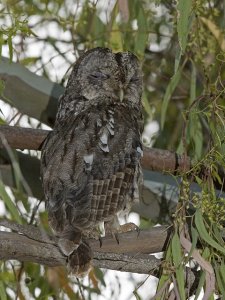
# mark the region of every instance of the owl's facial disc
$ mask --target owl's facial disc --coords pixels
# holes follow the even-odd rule
[[[102,96],[106,96],[111,97],[114,93],[114,91],[118,85],[120,79],[118,78],[120,77],[118,65],[111,50],[104,48],[97,48],[92,50],[88,51],[81,61],[76,75],[77,79],[77,83],[80,89],[80,94],[82,94],[86,99],[91,100]]]
[[[142,78],[138,60],[135,55],[127,52],[112,53],[111,49],[103,48],[95,48],[85,53],[84,56],[80,59],[76,73],[76,83],[80,95],[84,96],[88,100],[97,100],[110,98],[119,101],[123,101],[136,102],[140,100],[142,89]]]
[[[107,74],[105,74],[99,71],[96,71],[89,75],[89,78],[95,80],[104,80],[109,78],[110,76]]]

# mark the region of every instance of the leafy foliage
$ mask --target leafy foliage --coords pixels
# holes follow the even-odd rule
[[[197,263],[200,267],[197,278],[197,285],[194,292],[196,300],[203,287],[205,299],[213,299],[213,292],[225,299],[225,254],[223,230],[225,222],[225,194],[217,189],[223,185],[225,176],[225,99],[225,76],[224,3],[220,1],[211,1],[201,0],[193,1],[179,0],[175,3],[171,1],[144,1],[139,0],[127,1],[90,1],[35,0],[31,2],[27,0],[3,0],[0,6],[0,53],[6,54],[12,60],[16,60],[41,75],[63,84],[67,80],[69,68],[84,50],[99,46],[109,47],[116,51],[127,50],[134,52],[141,60],[143,67],[144,95],[143,100],[146,122],[155,120],[162,126],[154,144],[156,148],[168,149],[193,158],[192,168],[181,175],[180,195],[178,205],[173,217],[174,232],[169,242],[160,271],[160,276],[155,299],[167,299],[174,296],[181,299],[187,299],[189,295],[185,275],[188,270],[187,264]],[[101,294],[106,284],[104,275],[100,269],[92,270],[86,283],[69,280],[61,268],[52,269],[28,263],[16,264],[6,262],[1,264],[0,285],[0,299],[12,299],[16,296],[20,299],[26,299],[25,294],[40,299],[51,297],[81,299],[85,292],[85,297],[90,298]],[[16,159],[17,154],[6,147],[6,151],[12,162],[12,172],[15,183],[13,188],[9,189],[0,180],[0,196],[4,204],[6,216],[20,223],[27,222],[41,225],[47,229],[47,218],[41,199],[34,199],[23,177]],[[25,118],[30,126],[41,127],[40,120],[33,121],[29,117],[23,117],[22,112],[16,112],[10,121],[1,114],[0,121],[22,126]],[[191,186],[194,181],[201,187],[201,192],[193,192]],[[0,152],[0,170],[6,160]],[[4,92],[4,84],[0,80],[0,94]],[[134,293],[139,300],[138,289]],[[148,221],[140,223],[152,224]]]

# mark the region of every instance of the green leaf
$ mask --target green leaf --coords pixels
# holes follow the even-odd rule
[[[189,144],[192,143],[194,144],[194,155],[193,153],[194,159],[196,159],[197,160],[201,158],[203,145],[203,139],[202,126],[198,115],[196,111],[195,110],[189,114],[189,120],[187,134],[187,139]]]
[[[189,259],[192,255],[193,250],[195,249],[197,244],[198,239],[198,235],[199,236],[197,231],[192,225],[191,228],[191,233],[192,245],[189,253],[188,254],[187,260],[189,260]]]
[[[25,57],[25,58],[20,60],[20,64],[23,64],[25,66],[29,65],[33,65],[41,58],[38,56],[32,56],[30,57]]]
[[[3,35],[0,31],[0,59],[1,61],[2,53],[2,46],[4,42],[3,37]]]
[[[113,50],[118,51],[122,51],[123,49],[122,33],[121,32],[119,28],[118,24],[116,20],[116,16],[118,15],[118,2],[116,2],[112,12],[111,15],[111,25],[112,23],[110,30],[111,31],[110,36],[110,44]]]
[[[187,40],[189,28],[189,19],[191,14],[192,2],[191,0],[178,0],[177,5],[177,16],[178,14],[177,27],[178,37],[181,49],[184,54],[184,52],[187,44]]]
[[[96,267],[95,266],[94,271],[96,276],[99,281],[100,279],[101,284],[105,287],[106,287],[106,284],[104,280],[104,274],[100,268]]]
[[[0,299],[3,300],[7,300],[7,295],[5,291],[6,291],[4,284],[1,280],[0,283]]]
[[[15,152],[11,149],[7,143],[3,143],[6,150],[10,158],[12,164],[13,170],[13,174],[15,179],[15,183],[18,190],[24,192],[24,191],[25,190],[28,195],[32,195],[32,192],[29,186],[24,178],[19,165],[18,161],[16,157],[16,152]],[[24,188],[24,190],[22,189]]]
[[[225,255],[225,248],[223,247],[219,244],[211,237],[207,231],[206,227],[205,227],[202,214],[200,210],[201,209],[197,209],[195,215],[195,223],[200,236],[204,241],[216,249],[221,252]]]
[[[121,32],[120,32],[118,24],[117,24],[115,20],[112,27],[112,29],[110,37],[110,42],[111,46],[114,51],[121,51],[123,50],[122,37]]]
[[[161,128],[163,129],[166,117],[166,114],[170,98],[171,98],[172,94],[177,86],[181,77],[181,72],[182,68],[180,67],[178,70],[172,77],[169,84],[168,85],[164,96],[163,99],[162,107],[161,112]]]
[[[148,100],[146,92],[145,91],[143,92],[142,103],[146,112],[152,121],[153,116],[153,112]]]
[[[2,181],[0,179],[0,196],[8,209],[12,216],[14,220],[20,224],[22,224],[22,220],[15,205],[11,199],[6,191]]]
[[[104,47],[104,44],[106,40],[104,30],[105,32],[105,26],[99,17],[95,15],[94,17],[92,31],[93,36],[95,40],[95,44],[93,45],[100,47]]]
[[[179,292],[181,300],[185,300],[185,291],[184,272],[182,262],[183,257],[182,254],[181,246],[179,237],[177,233],[175,233],[172,240],[172,252],[173,260],[176,270],[176,278],[178,285]]]
[[[178,48],[178,50],[176,52],[175,59],[174,70],[174,74],[178,71],[178,67],[179,67],[182,54],[182,52],[180,48]]]
[[[167,280],[168,281],[170,279],[170,275],[169,272],[165,272],[167,273],[163,273],[160,278],[158,284],[157,289],[157,293],[160,292],[161,288],[163,287]],[[165,258],[165,260],[167,263],[171,263],[172,258],[172,254],[171,243],[170,243],[167,250]],[[162,295],[165,293],[161,293],[163,294],[159,296],[154,300],[159,300],[163,298]]]
[[[217,224],[213,224],[212,227],[213,230],[213,234],[219,243],[223,244],[224,242],[223,237],[221,233],[221,231],[218,227]]]
[[[196,87],[197,71],[194,63],[192,61],[192,70],[191,74],[190,89],[190,104],[193,103],[193,102],[196,98]]]
[[[175,233],[172,240],[172,249],[173,261],[176,268],[181,264],[182,260],[182,255],[180,242],[179,237],[177,233]]]
[[[221,279],[222,278],[224,285],[225,287],[225,265],[223,261],[220,268]]]
[[[222,270],[216,262],[215,263],[215,269],[214,267],[215,271],[217,284],[219,290],[223,297],[221,298],[225,299],[225,282],[222,276],[223,276],[222,274]]]
[[[135,48],[134,50],[137,55],[141,57],[143,57],[145,50],[147,40],[148,36],[147,29],[147,25],[145,13],[142,5],[140,1],[139,6],[139,7],[137,19],[138,29],[135,42]]]
[[[195,297],[194,300],[198,300],[199,298],[200,293],[203,287],[205,280],[205,275],[206,277],[205,271],[203,271],[200,277],[199,282],[197,289],[195,293]]]
[[[3,79],[2,81],[0,78],[0,95],[3,99],[6,103],[7,102],[12,105],[13,104],[11,100],[7,98],[4,94],[5,87],[5,83]]]
[[[194,176],[197,183],[200,185],[202,184],[202,179],[196,175],[197,176]]]
[[[12,62],[13,54],[12,38],[12,37],[13,36],[9,35],[7,41],[9,50],[9,54],[10,62]]]
[[[0,80],[0,96],[2,96],[5,88],[5,82],[2,80]]]

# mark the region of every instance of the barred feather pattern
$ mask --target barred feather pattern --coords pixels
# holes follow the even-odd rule
[[[119,212],[127,210],[138,194],[138,184],[141,178],[140,159],[142,155],[141,134],[142,130],[141,93],[136,101],[123,101],[116,95],[108,92],[108,88],[98,93],[94,90],[87,95],[86,90],[82,93],[83,82],[77,84],[79,68],[75,66],[65,92],[61,99],[54,129],[47,137],[42,147],[41,170],[43,185],[50,225],[59,239],[59,245],[63,253],[68,256],[69,269],[77,276],[82,276],[87,273],[91,262],[92,252],[85,238],[94,236],[96,228],[101,222],[111,222]],[[95,59],[99,65],[97,58],[99,54],[102,62],[106,56],[117,77],[126,72],[119,64],[123,65],[121,60],[115,59],[115,55],[109,49],[97,48],[89,52],[95,57],[90,57],[86,63]],[[126,52],[124,60],[126,65],[134,56]],[[80,61],[81,66],[83,61],[88,55],[87,53]],[[71,88],[75,82],[77,87]],[[81,74],[78,80],[82,80]]]

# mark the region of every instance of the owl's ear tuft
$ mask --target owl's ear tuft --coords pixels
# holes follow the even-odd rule
[[[100,57],[100,56],[104,56],[108,54],[112,54],[112,53],[111,49],[107,48],[100,47],[96,47],[96,48],[91,49],[85,52],[84,53],[80,58],[79,60],[88,59],[89,59],[93,56],[97,56],[96,55]]]

